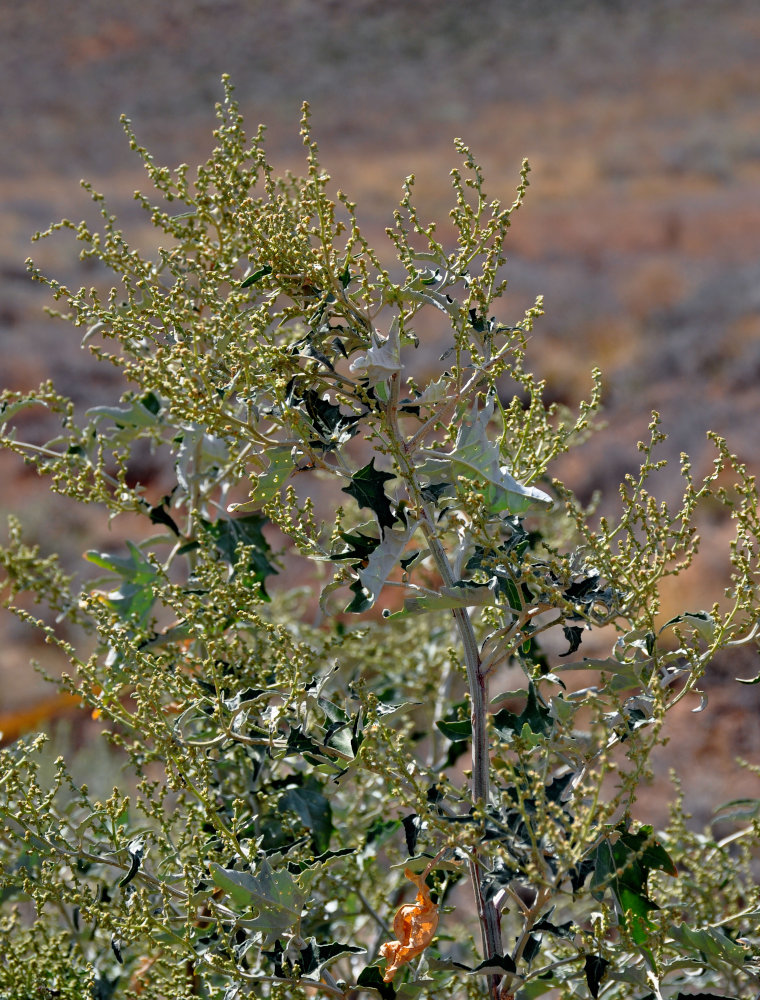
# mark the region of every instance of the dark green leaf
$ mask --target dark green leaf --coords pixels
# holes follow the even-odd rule
[[[359,954],[367,952],[365,948],[334,942],[326,944],[317,944],[313,938],[307,942],[305,947],[300,949],[302,974],[314,980],[318,980],[324,967],[342,955],[351,954]]]
[[[464,720],[451,722],[442,720],[437,722],[436,726],[445,737],[453,742],[465,740],[469,739],[472,734],[472,725],[471,720]]]
[[[600,956],[592,955],[587,955],[585,959],[585,974],[588,986],[591,993],[592,997],[597,998],[599,994],[599,986],[609,964],[607,960]]]
[[[296,727],[292,727],[288,735],[287,746],[285,756],[300,755],[309,762],[316,765],[323,764],[325,761],[324,753],[319,744],[310,737],[304,734],[300,726]]]
[[[345,613],[361,613],[372,607],[373,601],[370,594],[362,585],[361,580],[357,579],[348,587],[354,596],[345,609]]]
[[[340,406],[336,405],[321,397],[316,391],[309,389],[300,398],[300,405],[306,412],[310,423],[317,435],[317,439],[309,442],[312,447],[320,448],[326,451],[331,450],[346,442],[358,432],[358,423],[361,419],[360,415],[342,413]]]
[[[560,925],[552,924],[548,919],[544,918],[534,925],[534,931],[545,931],[559,937],[571,940],[575,937],[574,922],[570,920]]]
[[[374,456],[370,463],[354,474],[350,485],[342,490],[355,498],[360,507],[368,507],[374,512],[381,527],[391,527],[396,519],[392,512],[390,501],[384,491],[383,486],[385,482],[396,478],[395,475],[374,469]]]
[[[625,918],[626,925],[635,943],[641,946],[645,945],[653,924],[648,920],[648,913],[659,908],[647,897],[647,880],[650,869],[657,869],[676,876],[677,870],[670,856],[653,836],[653,827],[643,826],[636,832],[622,831],[614,843],[607,839],[601,842],[596,852],[596,865],[592,883],[592,892],[600,899],[602,894],[593,890],[609,888],[621,909]]]
[[[122,888],[129,884],[138,872],[144,852],[144,842],[142,838],[136,838],[128,844],[127,850],[130,861],[130,867],[126,875],[119,881],[118,885]]]
[[[251,584],[259,584],[260,594],[268,600],[264,582],[267,577],[279,573],[269,560],[271,549],[263,533],[263,526],[269,523],[265,516],[257,513],[234,518],[220,518],[213,522],[202,521],[202,524],[213,540],[214,544],[222,559],[234,568],[236,574],[243,572],[252,572]],[[242,564],[243,546],[246,550],[246,560]]]
[[[569,648],[565,653],[559,654],[562,657],[570,655],[576,651],[580,647],[582,638],[583,628],[579,626],[573,626],[563,625],[563,632],[565,637],[570,644]]]
[[[380,539],[373,536],[366,535],[359,531],[353,533],[341,532],[339,537],[349,545],[348,549],[342,552],[331,554],[331,559],[335,561],[344,560],[351,560],[361,564],[368,560],[369,556],[380,543]]]
[[[383,1000],[395,1000],[396,994],[396,990],[391,983],[385,983],[383,979],[383,974],[379,967],[375,966],[367,966],[360,974],[357,980],[357,985],[367,989],[372,989],[378,992]]]
[[[278,809],[295,812],[303,824],[311,833],[313,850],[319,855],[328,850],[333,829],[331,805],[321,792],[321,787],[316,780],[311,780],[302,787],[291,788],[278,800]]]
[[[426,486],[421,488],[421,493],[424,499],[436,504],[442,496],[448,493],[450,494],[454,492],[454,486],[450,483],[442,482],[444,483],[431,483]]]
[[[458,741],[450,743],[448,749],[445,761],[442,762],[442,769],[453,767],[461,756],[465,755],[469,750],[469,741]]]
[[[156,415],[161,411],[161,402],[151,390],[139,399],[143,406],[150,412]]]
[[[572,889],[574,893],[579,891],[583,886],[590,873],[595,872],[596,864],[596,851],[593,856],[582,859],[569,873]]]
[[[635,833],[623,832],[617,842],[632,854],[639,854],[641,863],[645,868],[660,870],[675,877],[679,874],[672,859],[664,848],[654,837],[653,827],[649,825],[644,825]]]
[[[113,935],[112,934],[110,942],[111,949],[119,965],[123,965],[124,963],[122,952],[122,942]]]
[[[476,966],[470,970],[469,975],[481,974],[490,975],[502,975],[516,972],[516,966],[510,955],[495,955],[490,958],[482,961]]]
[[[415,856],[417,840],[422,825],[418,814],[410,814],[402,818],[402,823],[405,835],[407,851],[410,857]]]
[[[168,512],[167,507],[171,498],[167,496],[163,498],[159,504],[148,508],[147,512],[151,522],[155,524],[162,524],[168,527],[176,537],[181,535],[180,531],[175,521]]]
[[[92,989],[92,1000],[112,1000],[116,993],[121,977],[117,974],[112,980],[100,970],[96,969]]]
[[[379,846],[386,841],[396,832],[401,825],[401,821],[397,819],[391,819],[385,820],[380,818],[376,818],[369,827],[366,834],[365,848],[371,845]]]
[[[347,287],[351,280],[351,277],[348,264],[348,258],[347,256],[343,270],[339,273],[338,277],[341,284],[343,288]]]
[[[506,737],[512,734],[520,735],[526,723],[533,734],[539,735],[550,732],[553,724],[553,720],[549,710],[539,702],[536,693],[535,687],[531,681],[529,687],[526,705],[521,715],[516,715],[504,708],[493,717],[494,726],[501,735]]]
[[[266,264],[259,267],[240,284],[240,288],[243,289],[252,285],[258,281],[263,277],[270,274],[274,271],[271,266]]]
[[[540,951],[541,939],[541,935],[534,934],[530,934],[527,940],[523,953],[523,959],[528,966]]]

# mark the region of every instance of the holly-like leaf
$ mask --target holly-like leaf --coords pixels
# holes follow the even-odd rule
[[[266,455],[269,461],[267,470],[259,475],[256,481],[252,499],[256,506],[260,507],[269,502],[279,491],[295,468],[291,447],[280,446],[268,449]],[[246,506],[244,503],[239,506]]]
[[[407,851],[410,857],[414,856],[416,849],[416,845],[419,833],[422,826],[422,822],[417,814],[410,814],[402,818],[402,823],[405,835]]]
[[[151,522],[155,524],[162,524],[169,528],[174,535],[179,537],[181,533],[175,521],[168,512],[168,507],[171,501],[171,495],[163,497],[158,504],[151,506],[146,503],[146,511]]]
[[[371,336],[372,340],[372,345],[367,352],[358,356],[350,366],[350,371],[366,378],[370,386],[374,386],[390,377],[401,370],[400,349],[400,336],[398,319],[394,319],[387,338],[382,340],[373,332]]]
[[[366,567],[359,569],[358,576],[366,592],[370,595],[372,604],[376,601],[391,572],[399,563],[400,558],[416,528],[416,524],[410,521],[402,530],[389,529],[383,533],[382,542],[373,549],[369,556]]]
[[[230,895],[236,906],[242,910],[257,910],[258,917],[246,919],[241,923],[248,929],[263,931],[265,944],[269,944],[286,933],[299,921],[307,895],[300,887],[291,873],[286,870],[274,871],[266,858],[261,862],[257,874],[226,869],[215,863],[210,865],[213,882]]]
[[[682,623],[690,626],[707,642],[712,642],[715,631],[715,621],[713,617],[710,613],[703,611],[697,612],[686,612],[673,618],[668,621],[661,627],[660,633],[667,627]]]
[[[436,407],[445,402],[451,397],[453,376],[447,371],[436,380],[430,381],[422,393],[414,398],[413,402],[418,407],[424,405],[432,407]]]
[[[565,939],[574,940],[576,932],[576,926],[571,919],[560,925],[552,924],[547,918],[543,918],[534,925],[534,931],[544,931]]]
[[[565,637],[570,644],[569,648],[565,653],[559,654],[562,657],[568,656],[575,652],[580,647],[582,638],[583,628],[579,626],[573,626],[563,625],[563,632]]]
[[[535,688],[532,681],[529,686],[526,705],[521,714],[517,715],[504,708],[494,716],[493,721],[496,730],[507,739],[513,734],[521,734],[526,724],[532,733],[538,735],[550,732],[553,724],[553,720],[550,710],[542,705],[538,700]]]
[[[236,573],[244,570],[253,573],[251,583],[258,584],[263,597],[269,600],[264,583],[265,577],[279,573],[269,560],[271,549],[263,533],[263,526],[269,522],[264,515],[253,513],[235,518],[220,518],[213,522],[203,521],[203,526],[213,540],[216,548],[223,560],[233,567]],[[242,546],[247,548],[247,562],[241,566]]]
[[[396,990],[391,983],[386,983],[383,978],[383,973],[379,967],[374,965],[365,967],[360,974],[357,980],[357,985],[365,989],[371,989],[377,992],[383,1000],[395,1000],[396,994]]]
[[[352,532],[340,532],[340,538],[350,547],[344,551],[331,554],[330,559],[334,561],[350,560],[361,565],[366,564],[371,554],[380,543],[380,539],[375,536],[367,535],[358,530]]]
[[[116,614],[121,621],[140,627],[146,623],[155,597],[154,591],[157,581],[157,573],[152,564],[135,544],[127,540],[128,558],[90,551],[84,554],[88,561],[121,577],[122,581],[118,587],[106,593],[98,593],[100,600]]]
[[[672,925],[669,929],[675,940],[690,950],[698,953],[714,967],[714,961],[723,962],[737,969],[742,969],[749,954],[749,950],[733,941],[719,928],[710,927],[700,928],[691,928],[685,922],[678,925]]]
[[[298,399],[302,410],[304,410],[317,437],[309,442],[311,446],[326,451],[332,450],[343,444],[358,433],[358,426],[361,416],[356,414],[344,414],[339,406],[322,397],[315,390],[307,389],[301,397],[294,396],[294,400]]]
[[[510,955],[495,955],[480,962],[478,965],[471,969],[468,975],[482,974],[487,975],[503,975],[509,973],[516,973],[516,968],[515,964]]]
[[[678,877],[678,870],[669,854],[654,836],[654,831],[652,825],[644,825],[635,833],[624,832],[617,842],[631,852],[639,855],[643,866],[648,869],[660,870],[674,877]]]
[[[370,595],[365,589],[358,578],[350,585],[349,589],[353,592],[354,596],[349,604],[345,608],[345,613],[361,613],[367,610],[371,607],[373,602]]]
[[[502,464],[498,446],[488,434],[488,425],[494,412],[494,400],[492,396],[480,411],[476,404],[470,416],[462,422],[453,450],[449,453],[431,450],[423,453],[427,460],[420,469],[430,477],[455,484],[460,478],[485,484],[483,499],[492,515],[507,512],[513,514],[522,513],[535,504],[550,505],[552,501],[546,493],[534,487],[521,484],[511,474],[506,466]]]
[[[407,598],[404,602],[404,607],[401,611],[385,616],[393,619],[435,611],[477,606],[482,607],[496,604],[496,596],[494,588],[489,584],[476,584],[461,582],[451,587],[442,587],[437,595]]]
[[[295,812],[303,824],[311,833],[312,846],[316,854],[321,854],[328,850],[333,829],[331,804],[322,793],[320,784],[315,780],[311,780],[302,786],[288,789],[278,802],[278,810]]]
[[[599,988],[602,980],[609,965],[609,961],[600,956],[592,955],[587,955],[585,959],[584,968],[587,983],[591,994],[593,998],[597,998],[599,994]]]
[[[99,421],[104,418],[110,418],[114,423],[117,430],[109,432],[101,432],[105,436],[116,442],[123,443],[130,441],[139,436],[145,429],[158,427],[159,421],[158,415],[161,409],[161,403],[153,393],[149,392],[142,397],[130,400],[129,405],[121,407],[117,406],[96,406],[86,411],[86,417]]]
[[[300,950],[301,958],[300,964],[303,977],[316,981],[320,980],[323,969],[342,955],[359,954],[366,953],[366,948],[335,942],[324,944],[317,944],[315,938],[310,938]]]
[[[665,849],[653,836],[653,827],[644,826],[634,833],[622,831],[614,843],[609,839],[603,840],[597,848],[595,869],[592,881],[592,892],[597,889],[609,888],[623,913],[629,931],[635,943],[644,946],[652,927],[648,913],[659,908],[647,895],[647,880],[650,869],[661,870],[673,876],[678,874],[675,865]]]
[[[383,483],[396,478],[394,474],[375,469],[373,457],[369,464],[365,466],[353,475],[349,486],[343,488],[342,491],[354,497],[360,507],[366,507],[372,510],[377,517],[381,528],[391,527],[396,520],[392,510],[390,501],[384,491]]]

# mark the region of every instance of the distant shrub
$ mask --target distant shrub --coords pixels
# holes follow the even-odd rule
[[[2,997],[286,998],[310,997],[666,998],[722,991],[745,999],[760,990],[758,892],[752,869],[760,805],[747,801],[722,814],[740,824],[724,841],[688,830],[678,799],[662,833],[636,822],[634,806],[667,712],[694,689],[717,651],[757,640],[760,532],[756,483],[719,438],[712,475],[697,483],[684,456],[682,503],[672,509],[647,492],[662,434],[655,414],[638,475],[625,479],[618,519],[598,518],[549,474],[554,460],[590,434],[600,402],[600,375],[576,414],[542,401],[543,387],[526,365],[527,338],[542,309],[540,300],[515,324],[496,318],[507,233],[529,183],[525,163],[513,205],[487,199],[481,170],[466,145],[455,142],[464,167],[452,171],[454,249],[417,216],[410,176],[388,235],[397,260],[391,269],[365,239],[346,195],[331,199],[304,108],[305,177],[276,177],[264,153],[263,130],[249,143],[228,83],[213,152],[197,173],[158,166],[124,123],[159,198],[135,195],[164,242],[153,255],[132,249],[101,194],[87,187],[102,216],[101,229],[60,222],[115,278],[111,293],[67,288],[36,270],[96,356],[116,366],[133,387],[117,401],[79,416],[53,386],[2,396],[2,442],[49,478],[52,491],[144,520],[145,530],[119,551],[85,554],[102,576],[81,586],[24,540],[16,520],[0,557],[10,598],[29,593],[49,608],[37,624],[73,665],[62,684],[98,715],[129,767],[108,799],[95,799],[62,759],[51,761],[40,735],[2,750],[0,992]],[[661,625],[660,582],[687,569],[696,551],[695,508],[710,494],[735,520],[730,587],[710,611],[687,610]],[[146,440],[164,459],[169,485],[160,497],[130,475],[130,459]],[[61,431],[44,445],[19,439],[13,417],[29,406],[47,407]],[[415,366],[417,315],[438,314],[440,365],[431,375]],[[586,659],[582,645],[592,634],[610,653]],[[281,570],[304,581],[300,591],[277,585]],[[63,637],[65,622],[76,626],[82,642]]]

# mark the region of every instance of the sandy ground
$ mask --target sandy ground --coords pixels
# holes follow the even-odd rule
[[[239,0],[76,0],[64,8],[53,0],[30,0],[0,7],[0,383],[19,388],[51,376],[82,405],[109,399],[115,382],[79,349],[76,331],[44,317],[45,294],[28,281],[24,267],[31,233],[63,215],[78,218],[90,212],[78,178],[92,179],[138,236],[142,223],[130,195],[143,181],[117,122],[122,111],[132,118],[141,142],[167,163],[200,162],[208,151],[222,72],[230,73],[250,125],[267,122],[272,159],[280,166],[302,169],[298,122],[301,100],[309,99],[325,167],[358,204],[365,231],[381,242],[406,174],[415,171],[423,216],[445,218],[449,207],[448,172],[457,161],[450,140],[461,135],[482,160],[493,196],[510,199],[523,155],[532,163],[530,196],[513,229],[505,318],[517,316],[541,292],[548,310],[534,337],[533,358],[553,397],[573,404],[588,390],[590,368],[597,363],[607,372],[607,429],[559,470],[584,496],[601,486],[614,502],[615,485],[636,463],[635,441],[645,433],[651,407],[659,408],[670,435],[665,454],[691,453],[698,473],[712,463],[704,432],[709,426],[724,434],[751,468],[760,470],[760,94],[760,7],[752,0],[659,0],[651,2],[512,0],[357,0],[281,0],[278,4]],[[724,662],[716,675],[708,724],[695,726],[687,711],[673,723],[674,742],[693,764],[690,795],[701,815],[733,783],[732,758],[738,753],[759,759],[756,689],[738,688],[729,677],[758,672],[757,656],[739,663]],[[117,539],[98,516],[52,500],[14,457],[0,454],[0,513],[22,510],[31,537],[62,550],[72,565],[88,546],[114,547]],[[0,621],[0,711],[32,705],[49,692],[28,665],[32,656],[59,667],[23,626],[4,614]],[[725,524],[709,529],[698,571],[669,596],[674,608],[706,606],[725,577]],[[92,283],[69,240],[56,239],[33,248],[46,270],[73,284]],[[677,494],[675,474],[660,479],[664,496]]]

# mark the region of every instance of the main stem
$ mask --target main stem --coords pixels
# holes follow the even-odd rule
[[[466,608],[457,608],[452,611],[462,645],[471,703],[472,743],[472,795],[474,804],[486,809],[489,803],[490,762],[487,726],[487,681],[470,616]],[[387,409],[391,435],[401,447],[397,456],[406,472],[406,477],[421,517],[420,524],[444,586],[451,587],[456,583],[448,558],[436,532],[434,519],[417,483],[408,448],[404,443],[397,423],[398,379],[397,373],[390,380],[390,398]],[[479,850],[475,847],[469,867],[480,925],[484,960],[501,954],[502,947],[499,911],[492,899],[487,899],[483,891],[482,876],[483,866],[479,859]],[[489,976],[489,993],[493,1000],[499,1000],[500,976]]]
[[[452,612],[462,643],[471,703],[472,743],[472,795],[474,803],[486,808],[489,802],[490,776],[490,763],[487,724],[487,680],[482,665],[477,642],[469,613],[466,608],[457,608]],[[483,892],[481,873],[483,868],[475,849],[470,866],[470,874],[480,922],[484,959],[501,954],[501,934],[499,912],[492,899],[487,899]],[[451,587],[455,582],[446,554],[439,540],[427,511],[423,507],[424,515],[422,527],[438,570],[446,586]],[[490,993],[494,1000],[498,998],[500,976],[491,976],[489,980]]]

